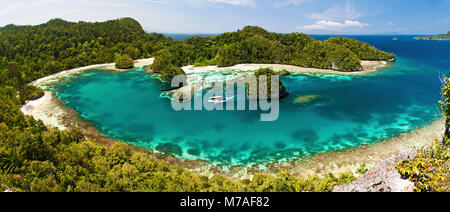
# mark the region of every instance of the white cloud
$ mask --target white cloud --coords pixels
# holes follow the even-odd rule
[[[277,7],[282,7],[292,4],[297,5],[307,2],[316,1],[314,0],[285,0],[283,1],[278,1],[274,3],[274,6]]]
[[[345,6],[342,6],[338,5],[329,9],[328,9],[321,13],[317,13],[315,12],[306,14],[306,17],[310,19],[317,20],[326,20],[347,19],[355,19],[361,17],[362,15],[356,8],[354,5],[350,4],[350,1],[347,1]]]
[[[145,2],[154,3],[161,4],[167,2],[164,0],[139,0],[137,1]]]
[[[368,26],[369,26],[369,24],[360,22],[358,21],[347,20],[343,23],[338,22],[321,20],[322,21],[317,21],[315,24],[298,27],[299,29],[312,30],[339,30],[344,28],[357,27],[362,28]]]
[[[93,6],[110,7],[121,7],[128,6],[128,5],[123,3],[109,2],[95,2],[89,1],[83,2],[83,1],[79,3],[82,5],[89,6]]]
[[[186,0],[191,6],[200,7],[213,7],[217,5],[222,4],[237,6],[248,6],[252,7],[256,6],[256,1],[254,0]]]

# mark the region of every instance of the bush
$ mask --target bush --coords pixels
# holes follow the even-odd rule
[[[267,68],[262,68],[255,71],[254,75],[256,78],[256,82],[257,84],[255,93],[251,92],[249,84],[247,84],[247,94],[249,99],[258,99],[260,94],[259,93],[260,87],[259,77],[264,75],[267,76],[267,80],[266,84],[267,92],[266,94],[268,99],[271,99],[282,98],[286,96],[286,89],[281,80],[279,80],[279,85],[278,89],[279,93],[275,96],[272,96],[272,76],[277,75],[279,74],[275,72],[271,69]],[[273,88],[274,90],[278,88]]]
[[[169,66],[174,64],[175,60],[174,56],[166,49],[164,49],[157,52],[155,59],[151,67],[153,73],[160,73]]]
[[[413,159],[406,159],[395,165],[401,175],[409,179],[410,181],[415,182],[416,190],[420,192],[426,191],[439,192],[450,192],[450,161],[449,163],[450,156],[449,147],[436,142],[431,147],[423,148],[417,152]]]
[[[123,56],[118,56],[115,61],[115,67],[118,69],[132,69],[134,66],[134,62],[132,58],[130,56],[126,55],[121,55]]]
[[[174,66],[175,61],[175,57],[173,55],[169,50],[165,49],[158,52],[153,64],[152,65],[152,72],[155,73],[160,74],[162,80],[167,84],[171,84],[172,80],[175,76],[183,75],[185,76],[186,75],[184,71],[180,68],[175,65]],[[184,85],[186,85],[186,78],[184,78],[183,83],[184,81]]]
[[[366,165],[367,164],[362,164],[356,171],[356,173],[361,175],[367,173],[368,169]]]

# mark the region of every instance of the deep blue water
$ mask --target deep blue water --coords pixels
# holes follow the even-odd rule
[[[202,159],[221,164],[245,164],[258,162],[285,161],[292,158],[359,146],[363,143],[375,142],[392,137],[429,123],[438,117],[437,102],[440,97],[440,87],[439,74],[447,73],[450,66],[450,42],[438,41],[415,41],[412,36],[399,36],[399,41],[392,41],[393,36],[350,36],[359,40],[367,42],[385,51],[395,53],[398,59],[391,68],[364,76],[345,76],[323,75],[295,76],[281,78],[291,96],[281,101],[279,119],[274,122],[260,122],[260,111],[174,111],[170,105],[170,101],[160,96],[161,81],[139,69],[124,73],[102,70],[88,71],[65,80],[49,89],[55,91],[58,97],[66,102],[68,107],[75,109],[85,119],[91,122],[103,133],[111,137],[139,146],[171,153],[185,159]],[[294,98],[305,95],[321,95],[319,100],[310,105],[294,104]],[[319,39],[325,39],[330,36],[313,36]]]

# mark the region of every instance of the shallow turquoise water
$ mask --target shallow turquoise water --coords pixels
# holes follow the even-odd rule
[[[122,140],[135,145],[173,154],[186,159],[203,159],[215,163],[233,165],[259,162],[284,161],[293,158],[352,147],[389,138],[430,123],[438,116],[437,103],[440,93],[439,73],[445,73],[450,66],[450,42],[416,41],[411,37],[403,36],[395,43],[390,36],[360,36],[356,38],[370,43],[382,49],[397,54],[399,60],[389,69],[365,76],[337,76],[325,75],[291,76],[281,78],[292,96],[281,101],[279,119],[274,122],[260,122],[260,111],[173,111],[168,99],[162,97],[160,91],[162,84],[158,79],[138,69],[130,72],[120,73],[104,70],[95,70],[76,75],[49,88],[85,119],[91,122],[103,133],[113,138]],[[294,97],[313,94],[322,96],[319,100],[309,105],[293,104]]]

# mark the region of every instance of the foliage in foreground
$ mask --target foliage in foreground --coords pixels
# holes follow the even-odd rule
[[[16,104],[14,98],[2,93],[0,97],[0,186],[7,186],[18,191],[36,191],[69,192],[106,191],[123,192],[150,191],[173,192],[216,191],[220,192],[231,191],[242,192],[246,191],[281,192],[307,191],[331,191],[335,185],[346,184],[356,179],[352,173],[344,173],[338,176],[328,175],[322,177],[314,176],[307,178],[301,178],[295,177],[285,171],[272,175],[256,174],[252,181],[240,181],[231,179],[221,175],[215,175],[210,178],[193,173],[179,166],[171,165],[165,162],[152,159],[149,154],[133,149],[130,145],[119,142],[109,147],[87,139],[77,130],[61,131],[54,129],[47,129],[43,123],[23,115]]]
[[[415,183],[416,191],[423,192],[423,191],[444,192],[450,192],[450,154],[449,147],[437,142],[431,146],[420,149],[412,159],[406,159],[400,162],[396,165],[397,169],[401,175],[407,177],[411,181]]]
[[[416,191],[443,191],[447,192],[450,191],[450,161],[449,163],[450,155],[449,147],[450,129],[450,78],[446,77],[443,79],[442,98],[439,102],[440,108],[445,121],[445,130],[442,142],[436,141],[432,146],[419,149],[413,159],[406,159],[398,163],[396,166],[400,174],[408,178],[416,184]]]
[[[442,99],[439,101],[439,105],[442,112],[442,116],[444,117],[445,123],[445,128],[444,137],[442,142],[445,146],[446,142],[448,146],[448,141],[450,138],[450,79],[449,77],[445,77],[443,81],[442,95]]]

